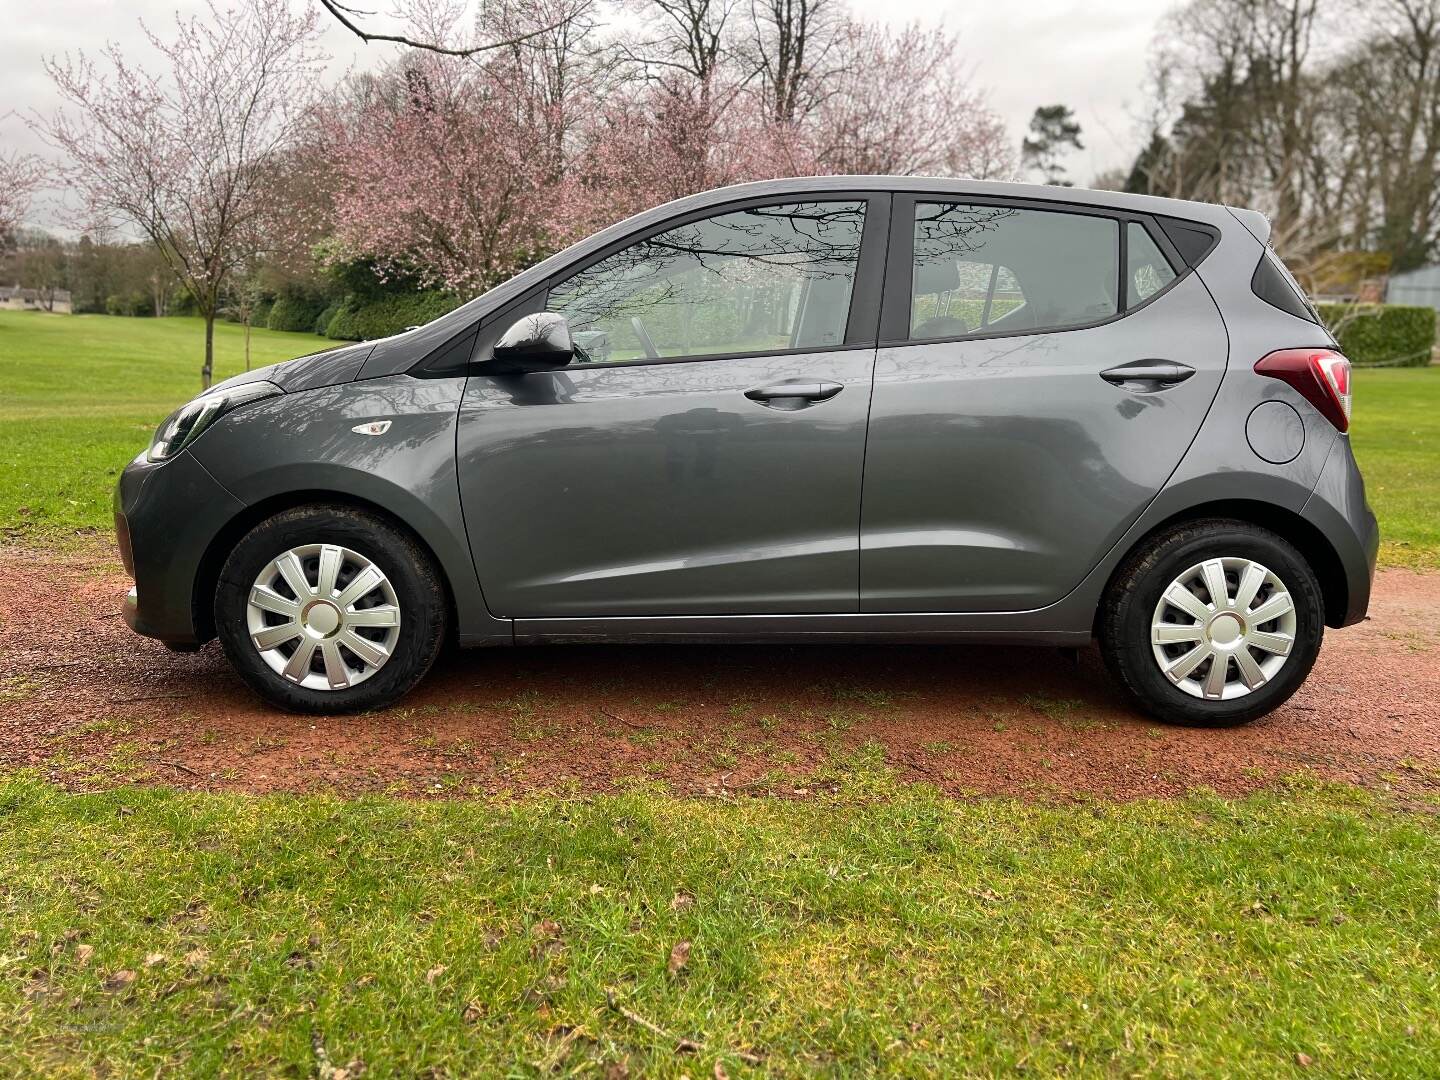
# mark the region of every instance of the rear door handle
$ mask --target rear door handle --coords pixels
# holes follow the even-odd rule
[[[1170,361],[1158,360],[1140,360],[1106,370],[1100,373],[1101,378],[1125,389],[1137,392],[1151,392],[1164,389],[1184,381],[1195,373],[1194,369],[1186,365]]]
[[[797,379],[753,388],[743,392],[746,398],[768,407],[786,410],[803,408],[834,397],[844,388],[842,383]]]

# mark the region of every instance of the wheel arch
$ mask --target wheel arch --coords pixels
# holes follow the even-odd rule
[[[348,492],[320,489],[305,489],[280,493],[248,505],[234,515],[212,538],[198,564],[192,592],[192,618],[199,641],[207,641],[216,636],[213,598],[225,560],[242,537],[258,524],[280,513],[310,505],[339,505],[372,515],[409,536],[433,561],[446,595],[446,635],[455,634],[458,623],[455,589],[448,569],[430,542],[406,521],[377,503]]]
[[[1342,626],[1349,603],[1349,585],[1341,559],[1322,531],[1295,511],[1276,504],[1246,499],[1224,499],[1205,502],[1187,507],[1158,522],[1129,545],[1110,573],[1100,597],[1108,596],[1115,580],[1132,555],[1162,533],[1192,521],[1219,518],[1233,519],[1270,530],[1295,547],[1312,569],[1320,586],[1324,603],[1326,624],[1332,627]],[[1103,604],[1097,607],[1094,630],[1098,636]]]

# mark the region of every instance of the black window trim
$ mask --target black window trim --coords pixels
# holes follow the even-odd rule
[[[963,192],[856,189],[833,190],[800,188],[792,192],[720,202],[664,221],[621,238],[562,269],[478,320],[477,341],[467,374],[486,374],[486,354],[512,317],[546,310],[550,288],[633,243],[691,222],[751,207],[813,201],[866,201],[865,222],[844,342],[821,350],[810,347],[783,350],[705,354],[585,364],[580,368],[593,369],[807,354],[1040,335],[1095,328],[1128,316],[1163,296],[1191,274],[1218,245],[1218,233],[1212,226],[1176,217],[1178,222],[1211,231],[1217,241],[1199,258],[1187,264],[1153,215],[1065,201],[976,195]],[[1008,206],[1140,222],[1177,272],[1177,277],[1139,305],[1093,323],[1042,330],[1017,330],[918,340],[909,340],[909,293],[912,275],[914,206],[919,201]],[[453,368],[431,371],[425,366],[468,329],[459,331],[406,371],[414,378],[448,378],[463,374]],[[898,296],[902,301],[900,337],[893,335]],[[1125,264],[1120,263],[1122,297]]]
[[[1037,336],[1092,329],[1123,319],[1155,302],[1188,277],[1196,267],[1186,263],[1152,215],[1118,209],[1057,201],[931,192],[896,192],[891,202],[890,249],[882,299],[879,347],[889,348],[1029,336]],[[912,295],[914,228],[916,207],[920,202],[1007,207],[1115,219],[1118,232],[1117,313],[1088,323],[1045,328],[1032,328],[919,339],[909,337]],[[1141,225],[1176,272],[1176,277],[1141,303],[1125,307],[1126,254],[1126,226],[1133,222]]]

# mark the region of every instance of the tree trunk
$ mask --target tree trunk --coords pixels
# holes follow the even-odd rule
[[[250,369],[250,346],[251,314],[247,308],[244,320],[244,338],[245,370],[247,373]]]
[[[202,385],[202,390],[207,390],[211,387],[213,374],[213,337],[215,314],[213,308],[205,313],[205,358],[201,373]]]

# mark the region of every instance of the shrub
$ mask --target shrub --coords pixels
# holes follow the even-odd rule
[[[286,283],[281,289],[269,313],[267,323],[269,330],[308,333],[313,331],[318,317],[327,305],[326,298],[317,290],[298,283]]]
[[[1436,339],[1436,311],[1428,306],[1324,304],[1317,307],[1322,319],[1336,336],[1344,353],[1355,365],[1422,366],[1430,362]]]
[[[461,302],[451,294],[438,292],[419,292],[390,296],[358,305],[347,303],[336,312],[327,326],[326,333],[328,337],[341,340],[371,340],[399,333],[409,326],[422,325],[456,308]]]
[[[121,294],[112,294],[107,296],[105,302],[105,313],[114,316],[151,316],[155,313],[153,299],[142,291],[131,291]]]
[[[337,302],[329,305],[316,318],[311,328],[314,333],[321,336],[326,336],[330,322],[340,310],[341,305]]]
[[[198,304],[193,295],[188,289],[182,287],[175,292],[168,305],[168,314],[175,316],[194,316],[199,314]]]
[[[266,299],[261,299],[255,305],[251,313],[250,322],[251,327],[267,328],[273,305],[273,301]]]

